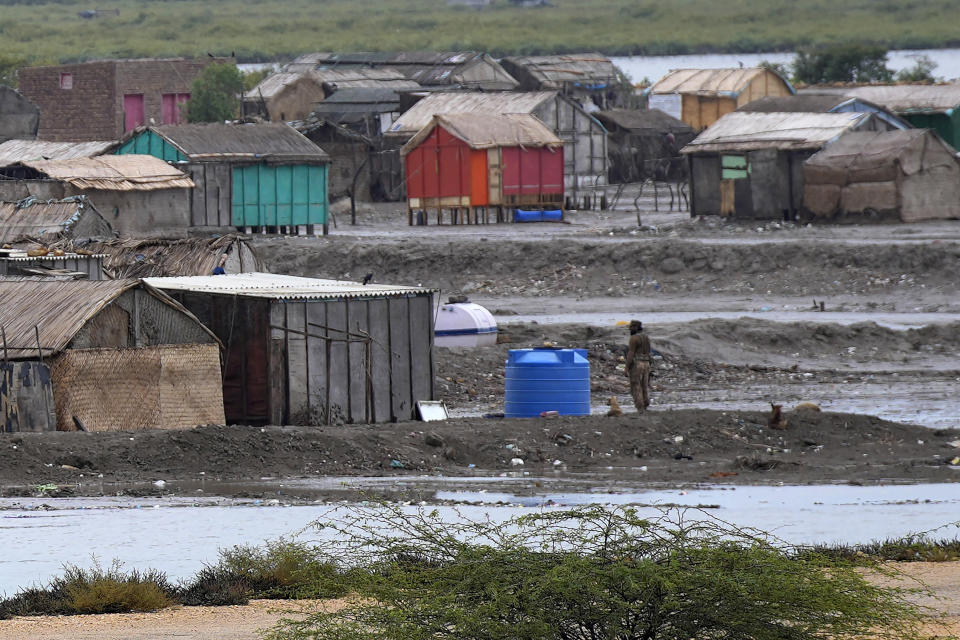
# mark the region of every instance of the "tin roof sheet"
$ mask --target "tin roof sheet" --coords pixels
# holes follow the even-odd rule
[[[417,286],[400,286],[376,284],[364,284],[356,282],[309,278],[286,275],[254,272],[222,275],[155,278],[146,278],[145,282],[161,290],[173,290],[274,299],[327,299],[393,297],[431,293],[436,290]]]
[[[329,161],[329,156],[318,146],[294,129],[283,123],[233,124],[211,123],[203,124],[163,125],[149,128],[171,143],[190,159],[213,158],[273,158],[289,160]]]
[[[756,77],[768,72],[766,68],[748,68],[702,69],[681,69],[673,70],[654,84],[649,90],[649,94],[677,93],[684,94],[710,94],[727,93],[736,95],[743,91]],[[784,84],[794,93],[793,87],[784,79]]]
[[[948,113],[960,106],[960,83],[939,85],[921,85],[863,86],[844,89],[845,95],[854,96],[881,105],[898,114],[923,113]]]
[[[407,142],[401,150],[401,155],[406,155],[428,137],[435,127],[441,126],[454,136],[465,142],[473,149],[482,149],[511,146],[536,147],[558,147],[563,145],[563,141],[559,138],[537,118],[529,114],[507,114],[457,113],[455,114],[441,114],[434,117],[429,125],[423,129]]]
[[[0,144],[0,167],[7,166],[20,162],[38,160],[57,160],[98,156],[108,152],[118,144],[114,141],[68,142],[55,142],[39,140],[31,140],[11,139]]]
[[[56,160],[28,161],[22,163],[52,178],[64,181],[80,189],[92,189],[122,191],[154,190],[172,188],[190,188],[194,186],[193,181],[183,173],[160,159],[150,155],[126,154]]]
[[[423,98],[398,118],[390,128],[389,133],[398,135],[415,134],[429,124],[435,115],[442,114],[474,112],[488,114],[531,113],[545,102],[553,99],[557,96],[557,91],[521,92],[504,92],[443,92],[433,93]]]
[[[609,58],[599,53],[589,53],[537,56],[515,56],[504,58],[502,62],[506,64],[508,69],[512,66],[522,68],[536,80],[542,88],[558,89],[569,83],[587,85],[608,85],[615,82],[617,77],[616,68]]]
[[[732,150],[748,150],[769,148],[782,149],[818,149],[845,132],[859,127],[872,116],[867,113],[756,113],[739,111],[726,114],[705,130],[695,139],[680,151],[684,153]]]
[[[287,87],[301,81],[313,82],[319,85],[326,83],[342,88],[349,87],[392,88],[414,89],[420,87],[419,83],[406,77],[397,70],[370,68],[347,68],[343,69],[314,69],[294,71],[281,71],[265,78],[255,87],[244,94],[245,99],[269,98],[277,95]]]

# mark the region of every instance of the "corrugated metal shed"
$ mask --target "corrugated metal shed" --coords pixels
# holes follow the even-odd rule
[[[0,202],[0,243],[13,242],[21,238],[28,237],[42,239],[52,239],[69,232],[80,220],[83,215],[96,216],[98,224],[87,225],[91,228],[97,227],[109,233],[110,226],[83,196],[76,196],[62,200],[40,201],[30,198],[20,202]]]
[[[328,162],[329,158],[323,150],[293,128],[281,123],[241,124],[226,124],[213,123],[155,126],[148,129],[165,139],[191,160],[198,160],[206,158],[226,158],[235,157],[257,159],[304,160],[314,162]],[[141,128],[131,134],[135,136],[144,133]]]
[[[533,78],[542,89],[562,89],[567,83],[588,88],[603,88],[616,82],[617,76],[616,68],[610,59],[600,53],[592,52],[588,53],[541,56],[516,56],[504,58],[501,62],[507,70],[515,75],[513,67],[521,68]]]
[[[634,132],[643,131],[670,132],[678,133],[683,132],[690,132],[694,131],[688,124],[657,109],[630,110],[626,109],[612,109],[612,110],[592,112],[595,117],[610,130],[618,127],[625,130]]]
[[[142,191],[173,188],[190,188],[194,186],[193,181],[183,173],[157,158],[147,155],[128,154],[99,156],[91,158],[76,158],[65,160],[26,161],[21,163],[52,178],[64,181],[79,189],[91,189],[125,191]]]
[[[242,273],[228,275],[158,278],[146,278],[145,282],[159,289],[230,295],[246,297],[276,299],[333,299],[397,297],[434,292],[437,290],[415,286],[400,286],[358,283],[354,282],[299,277],[279,274],[261,273]]]
[[[647,92],[651,94],[672,93],[702,95],[717,94],[729,96],[738,96],[753,80],[767,72],[765,68],[731,68],[729,69],[681,69],[671,71],[652,86]],[[790,88],[791,94],[796,92],[785,78],[784,83]]]
[[[114,141],[74,142],[55,142],[39,140],[26,140],[12,139],[0,144],[0,167],[8,166],[20,162],[38,160],[58,160],[78,158],[86,158],[102,155],[109,152],[118,144]]]
[[[416,81],[408,79],[397,70],[387,69],[349,68],[347,69],[325,69],[302,71],[282,71],[267,77],[243,96],[247,100],[263,98],[267,99],[276,96],[289,86],[303,79],[307,79],[319,84],[335,85],[339,89],[350,87],[389,88],[400,88],[415,89],[421,86]]]
[[[725,115],[705,130],[693,141],[682,149],[680,153],[692,153],[722,151],[745,151],[757,149],[818,149],[843,133],[859,126],[872,116],[866,113],[760,113],[734,112]]]
[[[907,85],[850,87],[843,90],[846,95],[853,96],[882,105],[898,114],[925,113],[940,113],[951,114],[960,104],[960,84],[946,84],[944,85]]]
[[[514,114],[498,115],[475,113],[437,114],[428,125],[407,142],[401,150],[401,155],[406,155],[428,137],[435,127],[441,126],[473,149],[484,149],[509,146],[516,146],[537,148],[542,147],[560,147],[564,142],[534,116],[527,114]]]
[[[388,133],[400,135],[413,135],[429,124],[435,115],[442,114],[475,112],[489,114],[504,114],[511,113],[530,114],[542,104],[556,97],[556,91],[542,91],[538,92],[446,92],[429,94],[404,113],[391,127]]]
[[[40,279],[15,280],[0,280],[0,325],[5,333],[7,349],[11,358],[34,357],[38,352],[38,340],[44,357],[64,350],[83,325],[113,300],[140,283],[136,280],[68,281]]]

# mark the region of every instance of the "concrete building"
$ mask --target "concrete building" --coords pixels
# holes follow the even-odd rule
[[[329,155],[291,127],[280,123],[258,124],[192,124],[149,127],[135,131],[118,147],[117,154],[148,154],[181,167],[190,175],[195,186],[190,201],[185,209],[189,226],[195,229],[222,232],[241,228],[261,230],[287,228],[291,232],[312,234],[326,231],[329,209],[327,182]]]
[[[205,58],[193,60],[177,58],[173,59],[142,59],[108,60],[49,66],[28,67],[18,70],[20,92],[40,108],[40,121],[37,136],[42,139],[56,141],[115,140],[137,127],[148,124],[176,124],[185,121],[181,106],[189,99],[194,79],[211,62],[227,62],[232,64],[232,60]]]
[[[736,112],[723,116],[680,151],[688,156],[690,170],[690,212],[692,217],[700,215],[717,215],[751,219],[793,220],[797,218],[803,203],[803,161],[841,136],[852,131],[885,130],[887,126],[868,113],[758,113]]]
[[[0,354],[0,431],[129,431],[147,429],[183,429],[209,423],[224,424],[219,343],[214,335],[180,305],[162,293],[136,280],[64,281],[44,279],[0,280]]]
[[[699,133],[725,115],[754,100],[768,96],[782,96],[796,94],[795,90],[787,80],[772,70],[764,68],[737,68],[733,69],[681,69],[672,71],[658,81],[647,90],[648,108],[657,109],[685,122]]]
[[[39,108],[13,88],[0,84],[0,142],[12,139],[31,139],[36,137],[39,125],[40,113]]]
[[[944,142],[934,131],[926,128],[888,131],[848,133],[811,157],[804,164],[804,208],[814,219],[845,222],[914,221],[937,219],[960,219],[960,164],[952,147]]]
[[[169,293],[211,328],[225,345],[223,385],[226,419],[232,424],[318,425],[407,421],[415,417],[416,401],[434,399],[433,327],[435,290],[413,287],[355,283],[259,273],[218,276],[146,279],[148,283]]]
[[[117,233],[126,236],[145,236],[185,237],[189,227],[191,190],[194,184],[186,175],[159,159],[146,155],[107,155],[88,158],[25,161],[0,169],[0,196],[0,200],[17,201],[33,196],[40,200],[62,199],[78,195],[86,196]]]
[[[438,92],[426,96],[398,118],[386,135],[400,146],[429,124],[435,116],[455,113],[506,114],[526,114],[533,115],[555,133],[564,143],[564,188],[569,197],[577,198],[581,190],[588,191],[592,187],[607,184],[607,131],[599,121],[586,111],[574,100],[557,91],[536,92]]]

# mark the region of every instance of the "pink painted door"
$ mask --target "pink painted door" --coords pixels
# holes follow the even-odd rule
[[[124,97],[124,106],[125,132],[129,131],[145,123],[144,94],[126,94]]]
[[[162,124],[180,124],[185,121],[181,109],[182,105],[190,99],[190,93],[171,93],[162,95]]]

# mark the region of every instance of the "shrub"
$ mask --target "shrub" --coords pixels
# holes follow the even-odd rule
[[[343,596],[349,591],[348,578],[325,556],[320,548],[309,544],[282,540],[268,542],[264,547],[238,546],[222,552],[218,568],[245,581],[254,597],[265,598],[328,598]]]
[[[34,587],[21,590],[14,596],[0,602],[0,619],[16,616],[96,614],[140,611],[154,611],[176,604],[176,588],[169,583],[162,572],[151,570],[142,573],[135,570],[129,573],[122,572],[120,564],[115,562],[105,570],[94,560],[94,566],[88,570],[70,565],[65,566],[63,575],[55,578],[45,587]]]
[[[298,621],[284,620],[266,636],[272,640],[319,638],[327,640],[426,640],[443,636],[460,640],[586,640],[604,638],[617,640],[715,638],[734,640],[815,640],[829,637],[891,639],[919,638],[925,612],[907,600],[908,591],[869,584],[851,563],[808,552],[802,553],[760,532],[738,529],[702,513],[690,521],[684,511],[666,512],[656,519],[643,519],[633,509],[594,507],[521,516],[502,523],[445,520],[436,512],[407,513],[399,507],[376,510],[354,508],[333,528],[339,557],[363,569],[365,578],[355,583],[357,598],[340,611],[319,613]],[[873,563],[870,570],[891,573],[884,566]]]
[[[239,114],[240,102],[240,95],[243,90],[243,77],[234,63],[213,63],[205,67],[192,84],[191,99],[185,104],[188,122],[221,122],[234,119]]]
[[[892,73],[886,65],[887,59],[887,50],[883,46],[853,43],[845,43],[818,49],[802,49],[798,51],[793,63],[794,76],[797,81],[809,84],[840,82],[889,82],[892,78]]]

